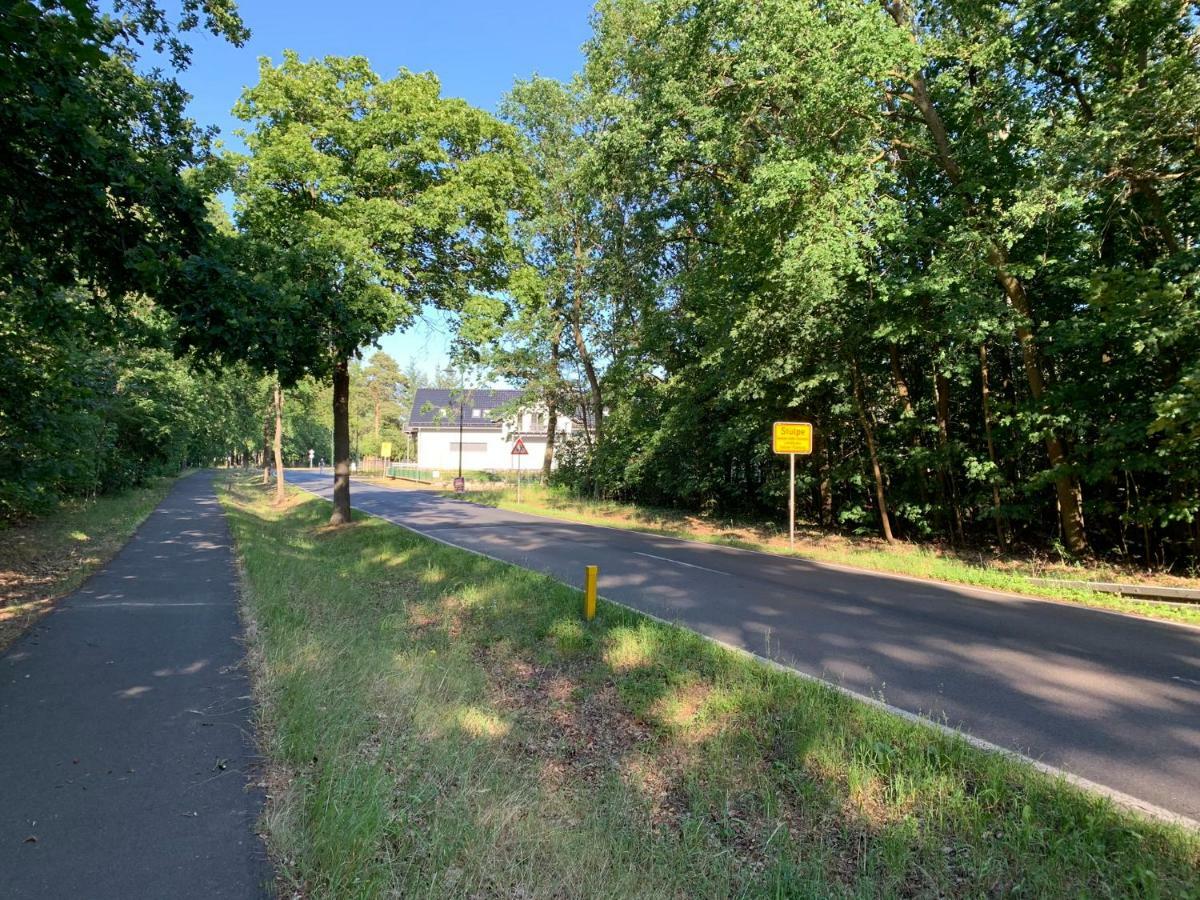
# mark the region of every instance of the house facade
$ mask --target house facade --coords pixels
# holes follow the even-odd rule
[[[503,471],[516,468],[517,461],[511,452],[517,437],[521,438],[529,453],[521,459],[521,468],[528,470],[542,468],[547,440],[547,413],[544,407],[528,407],[521,404],[523,392],[515,390],[481,388],[470,390],[421,388],[416,391],[408,426],[411,448],[415,449],[416,464],[420,467],[446,471],[457,471],[460,458],[464,470]],[[557,421],[557,440],[581,432],[584,426],[575,418],[560,412]]]

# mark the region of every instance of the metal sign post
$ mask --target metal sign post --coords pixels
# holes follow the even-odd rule
[[[794,550],[795,498],[795,455],[811,455],[813,448],[813,427],[811,423],[803,422],[774,422],[772,434],[772,451],[777,454],[785,454],[789,456],[789,491],[788,506],[789,528],[789,547]]]
[[[790,480],[788,509],[789,511],[789,548],[794,550],[795,499],[795,460],[796,454],[790,452],[789,459]]]

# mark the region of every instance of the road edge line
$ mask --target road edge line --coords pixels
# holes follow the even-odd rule
[[[1032,767],[1043,774],[1063,781],[1078,789],[1104,797],[1117,806],[1171,824],[1200,832],[1200,820],[1168,810],[1115,789],[1051,765],[917,713],[897,707],[875,698],[708,635],[680,622],[672,622],[624,603],[601,596],[604,602],[665,625],[685,630],[715,645],[745,657],[754,659],[782,673],[829,688],[849,698],[866,704],[878,710],[895,715],[911,723],[929,727],[947,736],[961,739],[976,749],[1001,756]],[[574,590],[579,589],[543,571],[530,569],[473,548],[462,546],[420,530],[386,515],[376,514],[359,508],[358,512],[402,528],[420,537],[512,567],[535,572]],[[332,501],[301,485],[293,485],[327,503]]]
[[[526,515],[562,524],[601,528],[617,532],[711,548],[761,556],[773,559],[805,563],[816,566],[857,574],[865,574],[928,585],[935,585],[963,591],[973,591],[1004,599],[1048,603],[1071,609],[1082,610],[1200,632],[1200,625],[1157,618],[1145,615],[1031,594],[1025,594],[933,578],[927,578],[819,560],[799,555],[784,554],[674,536],[583,521],[558,518],[542,514],[482,504],[429,490],[441,499],[486,508]],[[393,491],[398,490],[385,484],[370,485]]]

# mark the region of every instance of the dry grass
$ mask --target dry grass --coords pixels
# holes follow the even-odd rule
[[[0,652],[53,607],[55,602],[82,584],[90,574],[108,562],[127,541],[146,516],[157,506],[173,483],[174,479],[159,479],[149,485],[112,496],[66,504],[50,515],[0,531]]]

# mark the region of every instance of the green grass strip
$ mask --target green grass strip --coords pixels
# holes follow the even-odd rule
[[[689,632],[605,603],[593,624],[580,622],[580,593],[545,576],[447,547],[372,517],[330,531],[327,502],[296,493],[282,509],[249,480],[230,480],[222,493],[243,565],[271,787],[266,829],[286,887],[312,897],[768,897],[1197,896],[1200,837],[1179,827],[1142,819],[1014,762],[736,654]]]

